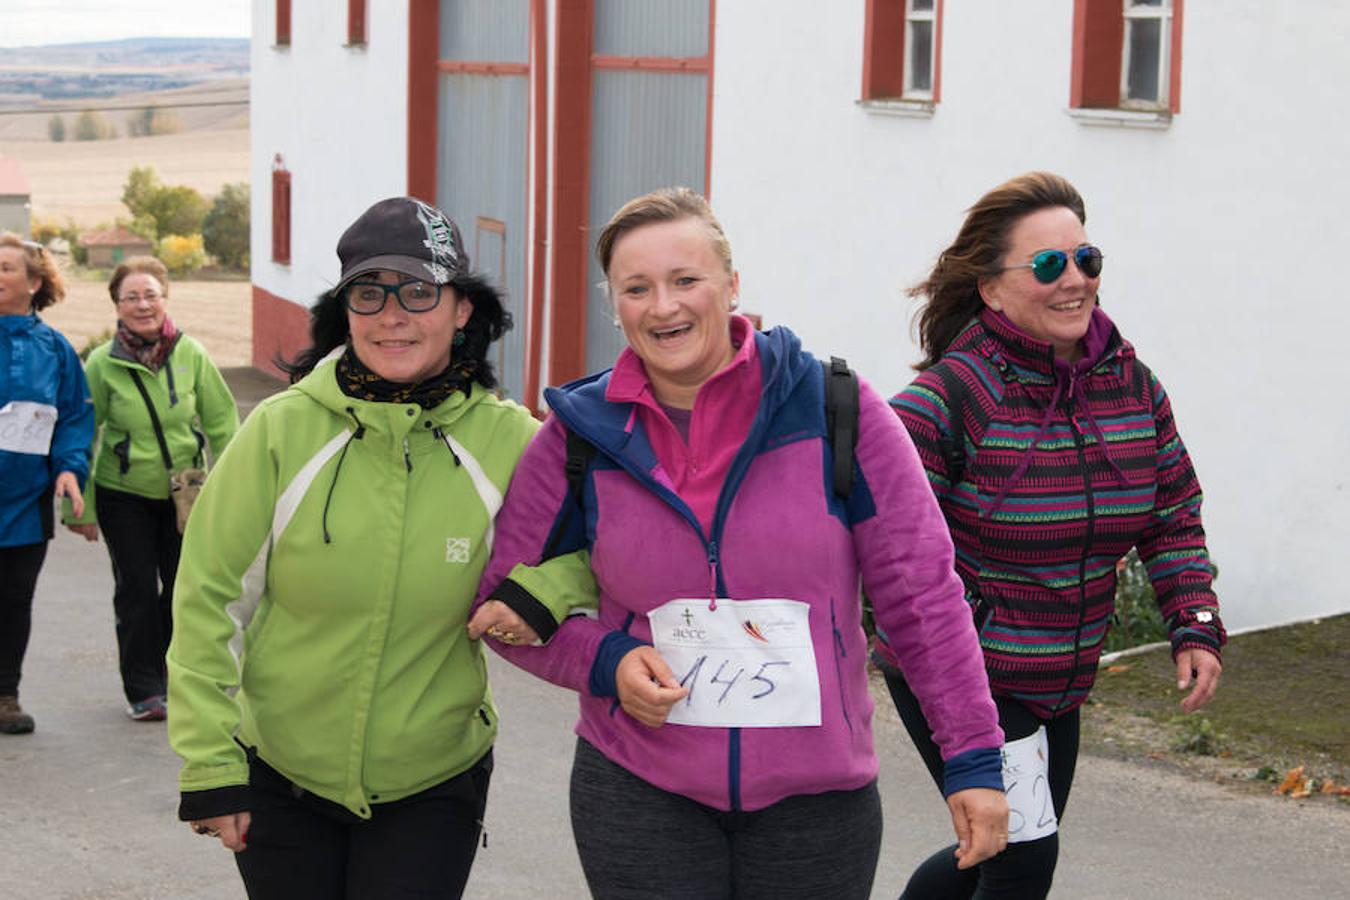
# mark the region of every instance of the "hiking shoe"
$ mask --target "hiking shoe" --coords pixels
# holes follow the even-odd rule
[[[35,727],[34,719],[23,711],[18,702],[17,695],[2,695],[0,699],[0,733],[13,734],[24,734],[33,732]]]
[[[162,721],[166,719],[167,713],[165,698],[160,695],[155,695],[132,704],[127,711],[127,716],[136,721]]]

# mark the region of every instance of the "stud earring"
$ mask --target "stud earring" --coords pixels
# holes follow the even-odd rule
[[[466,341],[466,334],[461,330],[457,330],[452,339],[452,347],[462,347]]]

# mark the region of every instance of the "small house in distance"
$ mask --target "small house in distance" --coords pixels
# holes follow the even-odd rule
[[[26,238],[30,237],[31,190],[21,165],[17,159],[0,156],[0,230],[14,231]]]
[[[128,257],[152,254],[154,245],[147,239],[120,225],[110,228],[86,232],[80,236],[80,244],[87,250],[87,265],[94,267],[107,267],[116,266]]]

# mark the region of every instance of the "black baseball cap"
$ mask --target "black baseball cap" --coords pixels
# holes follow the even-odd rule
[[[439,285],[448,284],[455,276],[469,273],[469,262],[457,225],[439,209],[412,197],[393,197],[376,202],[351,224],[338,240],[337,251],[342,267],[338,288],[342,287],[358,276],[379,270],[388,270]]]

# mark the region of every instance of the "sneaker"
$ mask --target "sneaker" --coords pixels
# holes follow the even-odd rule
[[[25,713],[19,704],[17,695],[2,695],[0,699],[0,733],[11,734],[24,734],[33,732],[35,727],[34,719],[29,715]]]
[[[127,716],[136,721],[162,721],[166,719],[167,713],[165,698],[160,695],[155,695],[132,704],[127,711]]]

